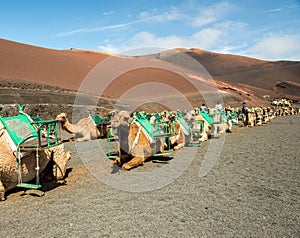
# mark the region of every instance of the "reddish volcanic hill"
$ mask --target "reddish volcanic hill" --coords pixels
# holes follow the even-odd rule
[[[30,110],[36,113],[47,110],[47,116],[52,116],[63,109],[70,112],[76,96],[76,91],[91,70],[100,62],[105,66],[104,62],[111,60],[110,64],[98,72],[97,81],[90,85],[92,91],[110,77],[116,77],[114,82],[107,85],[106,90],[101,95],[103,100],[101,105],[107,108],[111,108],[119,97],[139,85],[148,83],[159,84],[166,84],[184,94],[194,106],[198,106],[204,99],[195,94],[195,88],[188,82],[184,82],[179,74],[159,67],[167,61],[177,64],[182,64],[189,67],[189,62],[183,62],[182,53],[202,64],[212,76],[220,90],[225,104],[234,105],[240,105],[243,100],[254,106],[266,103],[262,95],[279,96],[285,96],[300,99],[300,77],[300,62],[270,62],[240,56],[219,54],[197,49],[178,49],[171,54],[167,52],[139,57],[127,57],[108,54],[96,51],[71,49],[67,50],[53,50],[0,39],[0,90],[1,94],[0,105],[9,105],[15,103],[34,105]],[[133,96],[138,99],[148,93],[148,88],[142,88],[138,93],[134,92]],[[173,97],[171,92],[161,89],[160,97],[164,97],[168,100]],[[93,104],[93,100],[86,98],[82,103],[82,107]],[[173,54],[178,51],[182,54]],[[197,78],[192,80],[200,81]],[[150,108],[155,109],[152,105]]]
[[[241,56],[226,54],[219,54],[207,51],[196,49],[192,49],[188,50],[184,49],[179,49],[179,51],[185,53],[195,59],[204,66],[214,79],[218,80],[242,87],[252,92],[258,96],[269,94],[272,96],[285,96],[293,98],[300,99],[300,87],[299,89],[300,81],[300,61],[267,61]]]
[[[36,83],[52,85],[70,89],[77,89],[79,86],[82,80],[91,69],[99,62],[107,57],[109,55],[102,53],[89,51],[69,50],[55,50],[32,46],[1,39],[0,40],[0,78],[15,81],[24,81]]]

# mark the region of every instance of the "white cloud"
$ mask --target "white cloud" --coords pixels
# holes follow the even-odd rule
[[[109,25],[100,27],[90,28],[81,28],[70,31],[60,33],[56,34],[56,37],[62,37],[76,34],[81,33],[89,33],[102,31],[107,30],[118,29],[127,27],[127,26],[135,23],[137,22],[128,22],[130,23],[123,24]]]
[[[295,5],[293,6],[286,6],[281,8],[277,8],[271,9],[264,11],[264,13],[276,13],[289,10],[299,8],[299,5]]]
[[[221,49],[217,51],[220,53],[225,54],[236,54],[233,52],[237,52],[237,50],[240,50],[245,48],[246,46],[247,48],[247,45],[248,44],[244,43],[240,45],[223,45]]]
[[[203,9],[201,8],[199,9],[196,17],[192,16],[192,24],[197,27],[202,27],[211,23],[214,23],[222,19],[227,14],[233,10],[235,9],[235,7],[227,2],[222,2],[207,6],[209,7]]]
[[[107,11],[102,13],[104,14],[102,15],[110,15],[114,13],[114,11]]]
[[[128,27],[132,25],[149,21],[162,22],[178,20],[184,16],[178,11],[176,7],[172,6],[169,11],[167,11],[162,14],[151,15],[151,14],[145,11],[141,12],[139,17],[140,18],[136,20],[123,23],[110,25],[95,27],[86,27],[60,33],[56,34],[56,37],[63,37],[77,34],[82,33],[90,33],[103,31],[108,30],[114,30]],[[108,15],[114,13],[112,12],[108,12],[104,15]]]
[[[113,45],[111,44],[102,44],[104,45],[99,45],[97,48],[101,51],[108,53],[116,53],[120,50]]]
[[[300,35],[294,35],[278,33],[277,34],[271,33],[269,33],[260,39],[249,51],[249,53],[253,54],[259,57],[266,59],[271,59],[273,60],[278,59],[292,58],[295,56],[300,54],[300,44],[299,46],[300,39]]]
[[[140,13],[139,16],[141,18],[146,18],[150,17],[150,14],[148,12],[144,11]]]
[[[206,28],[192,35],[193,36],[189,39],[194,46],[189,46],[192,47],[199,47],[204,49],[208,49],[217,46],[219,42],[220,44],[221,37],[223,33],[220,30],[212,28]]]
[[[132,48],[147,47],[153,47],[153,46],[161,48],[173,48],[178,47],[183,45],[185,41],[185,39],[174,35],[172,35],[164,37],[158,37],[153,34],[149,32],[143,32],[138,33],[134,36],[129,41],[132,47]]]
[[[169,10],[164,12],[161,14],[157,14],[157,9],[154,9],[154,13],[152,13],[144,11],[139,14],[139,17],[142,19],[146,21],[151,20],[153,23],[153,21],[160,22],[173,21],[178,20],[184,18],[184,14],[179,11],[175,6],[171,6]]]
[[[208,24],[215,22],[217,19],[215,17],[211,16],[202,16],[194,18],[192,22],[193,22],[193,25],[198,27],[202,27]]]
[[[182,48],[192,48],[196,47],[200,48],[207,49],[214,47],[220,44],[220,40],[223,33],[220,30],[211,28],[206,28],[190,36],[185,36],[179,37],[181,36],[172,35],[161,37],[157,36],[154,34],[146,31],[140,32],[135,35],[124,44],[117,47],[115,47],[111,44],[105,44],[98,47],[101,50],[105,51],[110,50],[107,52],[114,53],[120,53],[134,49],[141,48],[152,48],[165,49]]]
[[[233,31],[238,32],[245,30],[245,29],[247,26],[247,24],[243,22],[237,21],[232,21],[227,20],[219,22],[215,24],[214,23],[214,27],[219,28],[217,29],[223,30],[227,32]]]

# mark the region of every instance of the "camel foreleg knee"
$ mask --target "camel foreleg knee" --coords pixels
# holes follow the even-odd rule
[[[177,144],[179,145],[174,146],[174,150],[178,150],[184,147],[184,144],[182,143]]]

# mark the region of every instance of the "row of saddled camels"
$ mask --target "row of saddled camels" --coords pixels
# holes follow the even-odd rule
[[[275,117],[295,114],[300,113],[299,108],[289,107],[268,107],[246,108],[242,111],[241,109],[227,107],[222,111],[212,108],[205,110],[198,108],[188,111],[167,111],[151,114],[143,112],[138,112],[132,113],[125,111],[112,110],[107,116],[108,120],[102,120],[102,124],[97,124],[92,116],[83,118],[76,124],[70,123],[65,112],[60,114],[56,117],[61,129],[73,134],[75,141],[87,141],[100,138],[117,139],[119,145],[118,155],[113,162],[126,170],[142,165],[156,154],[164,154],[164,152],[172,150],[177,150],[192,143],[196,145],[211,138],[217,137],[226,132],[231,132],[233,126],[237,125],[247,127],[268,123]],[[71,157],[71,152],[65,152],[63,143],[57,146],[47,148],[40,150],[38,156],[35,150],[27,152],[22,159],[20,164],[16,163],[16,157],[9,146],[7,140],[4,135],[6,128],[0,123],[0,200],[5,200],[5,192],[17,186],[19,182],[20,172],[22,170],[22,182],[27,182],[37,178],[37,171],[43,178],[49,177],[56,179],[62,179],[66,176],[67,164]],[[35,163],[38,157],[38,164]]]
[[[119,144],[118,158],[113,161],[126,170],[142,165],[155,154],[159,153],[163,154],[170,146],[172,150],[177,150],[185,146],[191,141],[202,142],[220,135],[226,132],[232,132],[232,126],[237,125],[247,127],[251,127],[268,123],[277,116],[285,116],[300,113],[299,109],[291,106],[287,107],[248,107],[243,110],[236,108],[227,107],[221,111],[211,107],[207,110],[201,110],[199,107],[189,111],[166,111],[159,113],[153,113],[137,112],[131,113],[127,111],[120,111],[116,110],[112,111],[107,115],[110,119],[106,126],[96,124],[91,117],[83,118],[76,124],[71,124],[68,120],[66,113],[59,114],[56,118],[61,124],[61,128],[73,134],[77,141],[83,141],[112,136],[118,138]],[[161,128],[161,132],[168,135],[155,138],[144,126],[138,118],[147,119],[154,128]],[[188,128],[183,125],[183,120],[178,120],[183,118]],[[115,131],[115,135],[111,135],[111,131]]]

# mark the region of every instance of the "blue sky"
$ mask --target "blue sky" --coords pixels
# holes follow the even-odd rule
[[[89,0],[23,0],[12,0],[8,1],[2,0],[0,4],[0,38],[53,49],[64,49],[75,48],[97,50],[112,53],[121,53],[143,49],[142,53],[150,53],[150,48],[161,49],[167,49],[180,47],[185,48],[199,48],[216,52],[236,54],[271,60],[300,60],[300,0],[235,0],[221,1],[199,0],[117,0],[113,1]]]

